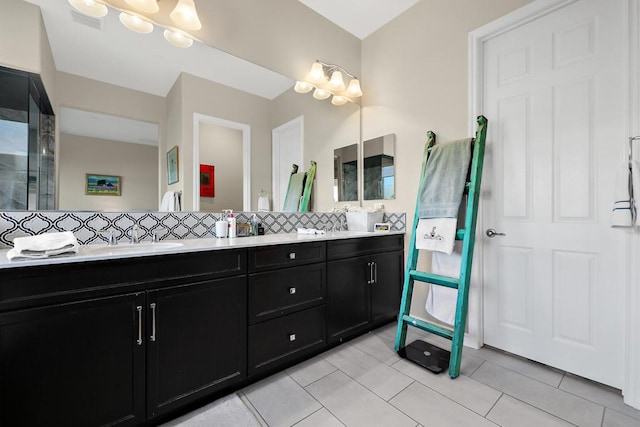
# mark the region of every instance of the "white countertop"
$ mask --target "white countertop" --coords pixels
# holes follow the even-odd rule
[[[158,244],[153,244],[145,241],[138,244],[123,243],[116,246],[109,247],[102,243],[81,246],[79,252],[73,256],[55,257],[40,259],[24,259],[9,261],[6,256],[8,249],[0,250],[0,269],[58,264],[115,259],[132,258],[137,257],[207,251],[234,248],[239,248],[308,242],[391,235],[405,234],[405,232],[396,231],[385,233],[346,231],[339,232],[328,232],[323,235],[308,235],[293,233],[282,233],[251,237],[186,239],[180,240],[163,240]]]

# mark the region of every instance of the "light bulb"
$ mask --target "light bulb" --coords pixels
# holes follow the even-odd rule
[[[324,72],[323,66],[319,62],[315,62],[312,66],[307,79],[309,81],[316,84],[325,83],[327,79]]]
[[[316,88],[313,94],[313,96],[315,99],[322,100],[327,99],[331,94],[330,92],[324,89],[318,88]]]
[[[168,30],[164,30],[164,37],[168,42],[177,47],[186,48],[192,46],[193,42],[192,38],[187,37],[180,33],[174,31]]]
[[[313,88],[313,86],[309,83],[305,81],[297,81],[294,90],[299,93],[306,93],[310,92]]]
[[[119,18],[122,24],[126,27],[132,31],[143,34],[147,34],[153,32],[153,24],[137,16],[128,14],[124,12],[120,12]]]
[[[349,101],[346,97],[338,95],[334,95],[331,102],[332,102],[333,105],[338,105],[336,106],[343,105]]]
[[[188,30],[198,30],[202,28],[202,26],[196,11],[194,1],[192,0],[179,0],[173,11],[170,13],[170,17],[180,28]]]
[[[329,82],[329,88],[335,91],[343,91],[346,87],[343,80],[341,71],[334,71]]]
[[[358,79],[355,78],[350,81],[347,91],[347,94],[352,97],[358,97],[362,96],[362,93]]]
[[[160,10],[157,1],[158,0],[125,0],[127,4],[134,8],[142,12],[149,13],[156,13]]]
[[[80,12],[84,14],[92,17],[99,18],[106,16],[108,12],[108,8],[103,4],[99,3],[94,0],[68,0],[69,4],[73,7]]]

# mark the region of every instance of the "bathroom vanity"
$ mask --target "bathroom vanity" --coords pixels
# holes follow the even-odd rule
[[[275,372],[394,319],[398,312],[402,280],[404,234],[338,233],[322,236],[298,236],[293,234],[233,239],[203,239],[153,254],[121,251],[99,257],[94,255],[40,262],[25,261],[0,264],[0,425],[143,425],[176,414],[193,403],[202,403]]]

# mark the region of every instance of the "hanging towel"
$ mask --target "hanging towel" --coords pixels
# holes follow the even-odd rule
[[[454,324],[457,301],[457,290],[445,287],[429,284],[429,292],[425,307],[426,311],[432,316],[442,322],[452,325]],[[437,252],[433,252],[432,257],[432,271],[433,273],[450,277],[458,278],[460,273],[461,263],[462,242],[456,242],[454,250],[451,255],[447,255]]]
[[[433,218],[431,219],[420,219],[416,231],[416,248],[418,249],[442,252],[450,255],[454,249],[455,238],[457,225],[457,218]]]
[[[306,176],[306,172],[300,172],[298,173],[291,174],[290,179],[289,185],[287,191],[283,208],[283,212],[297,212],[302,194],[304,185],[304,181]]]
[[[167,191],[163,196],[160,206],[159,211],[164,212],[181,211],[181,192],[177,191]]]
[[[48,233],[36,236],[20,237],[16,237],[13,242],[14,247],[6,253],[9,260],[18,259],[39,259],[57,256],[68,256],[76,254],[79,249],[79,244],[72,232],[58,232],[54,233]]]
[[[640,199],[640,164],[636,161],[631,161],[622,166],[617,173],[614,192],[614,203],[611,216],[611,227],[630,227],[634,225],[640,225],[640,215],[638,215],[638,211]]]
[[[427,163],[425,174],[425,183],[421,189],[419,204],[419,218],[457,218],[468,171],[471,154],[471,144],[472,138],[461,140],[434,146],[431,150]]]
[[[471,157],[471,147],[472,137],[461,140],[434,146],[431,150],[427,163],[425,174],[425,182],[420,190],[419,207],[419,222],[416,232],[416,248],[425,250],[438,251],[451,254],[454,246],[456,231],[457,218],[467,176]]]

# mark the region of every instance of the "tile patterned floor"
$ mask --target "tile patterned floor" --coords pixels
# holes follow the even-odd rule
[[[257,426],[281,427],[386,426],[393,427],[454,426],[553,427],[557,426],[612,427],[640,427],[640,411],[625,405],[619,391],[549,367],[490,348],[464,350],[460,377],[453,381],[445,374],[435,375],[397,356],[392,347],[395,336],[395,324],[377,330],[259,382],[166,424],[162,427],[250,427]],[[444,340],[410,328],[407,343],[419,338],[441,345],[449,345]]]

